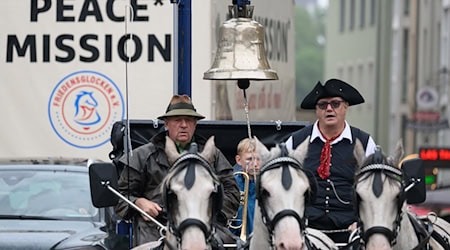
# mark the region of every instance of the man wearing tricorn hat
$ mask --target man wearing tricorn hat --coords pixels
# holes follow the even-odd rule
[[[197,113],[188,95],[174,95],[171,100],[164,114],[157,119],[164,120],[166,130],[157,134],[151,138],[150,142],[135,149],[128,159],[126,154],[120,158],[119,164],[123,164],[124,168],[119,179],[119,191],[145,212],[164,224],[166,219],[163,212],[160,186],[170,167],[164,151],[166,136],[170,137],[175,143],[180,153],[188,150],[191,143],[195,142],[198,146],[198,151],[202,151],[206,142],[205,138],[195,134],[197,121],[206,117]],[[216,149],[214,165],[213,167],[223,186],[223,206],[216,219],[221,224],[225,226],[228,220],[233,217],[239,206],[240,193],[233,174],[233,168],[220,150]],[[115,211],[124,219],[133,219],[133,242],[134,246],[157,240],[161,237],[156,224],[155,224],[128,205],[128,204],[120,199]]]
[[[366,156],[375,152],[376,144],[370,135],[359,129],[349,125],[345,119],[347,110],[350,106],[363,103],[364,99],[356,89],[347,83],[338,79],[330,79],[323,85],[319,81],[314,88],[304,99],[301,104],[302,109],[315,109],[317,119],[315,123],[293,133],[286,142],[287,148],[295,148],[309,136],[309,143],[308,155],[304,163],[304,167],[311,172],[317,183],[316,197],[306,206],[305,215],[308,219],[308,226],[321,230],[338,243],[346,243],[351,231],[356,228],[356,213],[353,202],[353,185],[356,167],[356,161],[353,155],[353,151],[356,138],[361,141],[366,150]]]

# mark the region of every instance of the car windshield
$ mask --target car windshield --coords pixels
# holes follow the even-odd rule
[[[84,172],[61,171],[51,170],[44,171],[40,170],[5,170],[0,172],[0,216],[4,218],[11,217],[31,217],[35,216],[52,218],[67,219],[91,219],[98,214],[98,209],[93,206],[90,197],[90,189],[88,173]]]

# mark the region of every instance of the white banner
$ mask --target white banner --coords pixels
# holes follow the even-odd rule
[[[58,0],[1,0],[0,5],[0,104],[3,108],[3,123],[0,134],[0,157],[78,157],[108,160],[108,154],[112,149],[109,140],[112,124],[127,117],[131,119],[153,119],[163,113],[174,90],[174,67],[176,54],[173,15],[175,6],[167,0]],[[293,120],[295,115],[295,96],[293,1],[254,0],[255,18],[268,26],[267,45],[271,67],[278,71],[280,80],[276,81],[251,83],[248,93],[250,100],[250,117],[255,120]],[[224,20],[228,1],[212,0],[192,1],[192,97],[198,111],[210,119],[219,119],[217,113],[216,84],[203,79],[203,74],[211,65],[216,43],[215,38],[216,30]],[[226,85],[230,119],[241,120],[244,116],[240,97],[234,83]]]
[[[126,6],[130,1],[110,0],[87,1],[71,0],[58,1],[42,0],[21,1],[13,0],[0,1],[1,31],[0,44],[1,80],[0,103],[5,108],[3,114],[5,121],[0,134],[0,157],[24,156],[28,157],[43,156],[58,156],[108,159],[108,153],[112,149],[109,141],[112,124],[126,117],[126,95],[128,89],[129,116],[133,118],[150,118],[161,113],[173,92],[173,25],[172,21],[173,5],[163,0],[163,5],[150,1],[132,1],[137,3],[131,8]],[[162,97],[154,101],[155,92]],[[127,15],[131,22],[124,22]]]

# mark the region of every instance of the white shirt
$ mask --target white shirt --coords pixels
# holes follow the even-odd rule
[[[344,139],[348,139],[353,144],[353,140],[350,127],[348,123],[345,120],[345,127],[343,131],[338,138],[337,138],[330,144],[332,145],[337,143],[343,140]],[[322,135],[319,130],[318,124],[318,120],[316,120],[313,126],[312,132],[310,138],[310,142],[312,142],[318,137],[324,142],[326,142],[326,140]],[[369,136],[369,139],[366,147],[365,152],[366,157],[374,153],[376,148],[376,144],[371,136]],[[286,147],[292,149],[293,147],[293,140],[291,135],[287,140],[286,143]]]

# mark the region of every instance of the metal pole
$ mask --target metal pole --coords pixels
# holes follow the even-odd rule
[[[418,0],[414,0],[410,2],[410,22],[409,45],[409,55],[410,55],[407,67],[408,67],[408,117],[412,119],[412,116],[416,110],[416,103],[415,99],[417,88],[417,66],[418,34],[419,4],[420,4]],[[408,129],[406,135],[406,144],[405,151],[408,155],[416,151],[416,131],[413,129]]]
[[[192,28],[191,1],[192,0],[178,0],[178,18],[173,22],[177,21],[177,28],[175,27],[177,31],[177,53],[178,51],[176,60],[177,64],[178,75],[177,82],[177,94],[185,94],[191,97],[191,85],[192,63],[191,54],[192,48],[191,44],[192,36],[191,37]]]
[[[178,0],[171,0],[171,3],[174,4],[173,13],[173,47],[177,49],[173,49],[173,81],[173,94],[177,94],[179,89],[178,84],[178,73],[180,69],[179,70],[178,63],[178,49],[179,45],[178,38],[179,37],[178,32],[179,27],[178,26]]]

